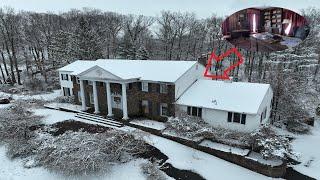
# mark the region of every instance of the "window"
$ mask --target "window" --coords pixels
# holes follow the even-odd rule
[[[68,82],[68,74],[61,74],[61,79],[63,80],[67,80]]]
[[[70,92],[69,88],[63,87],[63,92],[64,96],[70,96]]]
[[[148,92],[148,83],[146,82],[142,82],[141,84],[142,88],[141,86],[142,91],[147,92]]]
[[[82,102],[81,95],[81,91],[78,91],[78,101],[81,102]]]
[[[234,113],[233,116],[233,122],[240,123],[240,114],[238,113]]]
[[[229,112],[228,113],[227,122],[232,122],[237,123],[246,124],[246,114],[237,113]]]
[[[127,91],[128,90],[131,90],[132,88],[132,83],[128,83],[126,86]]]
[[[76,77],[76,80],[77,84],[80,84],[80,81],[79,77]]]
[[[267,108],[267,106],[261,114],[261,118],[260,116],[261,120],[260,118],[260,123],[262,123],[262,121],[266,118]]]
[[[165,103],[161,103],[160,106],[160,115],[163,116],[168,116],[168,105]]]
[[[194,107],[192,107],[188,106],[187,109],[187,114],[191,116],[193,116],[200,117],[201,119],[202,115],[202,108]]]
[[[89,96],[90,104],[94,104],[94,102],[93,93],[89,93]]]
[[[93,81],[89,81],[88,79],[88,85],[92,85],[91,86],[93,85]]]
[[[160,93],[167,94],[168,92],[168,88],[167,84],[160,84]]]
[[[144,114],[149,114],[149,102],[146,100],[142,100],[142,109]]]

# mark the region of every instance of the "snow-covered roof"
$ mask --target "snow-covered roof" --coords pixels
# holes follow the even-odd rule
[[[198,62],[196,61],[180,61],[158,60],[131,60],[109,59],[101,59],[94,61],[77,61],[62,68],[58,71],[68,71],[72,72],[71,75],[78,75],[87,70],[95,66],[101,67],[103,69],[123,79],[129,79],[138,78],[141,80],[151,81],[174,82],[180,77],[188,70]]]
[[[257,114],[259,107],[268,91],[271,85],[267,84],[252,83],[242,82],[228,82],[222,81],[206,80],[202,79],[197,81],[177,100],[176,104],[214,109],[226,111],[244,113],[253,114]]]
[[[84,60],[78,60],[74,62],[63,67],[59,69],[58,70],[58,71],[73,72],[82,72],[96,65],[96,61]]]

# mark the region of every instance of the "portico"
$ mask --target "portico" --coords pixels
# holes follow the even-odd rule
[[[125,80],[118,77],[104,70],[99,67],[93,67],[77,76],[80,86],[80,92],[82,108],[82,111],[86,111],[88,102],[93,100],[94,112],[96,114],[103,113],[110,117],[114,116],[113,109],[117,109],[122,110],[122,119],[126,120],[130,118],[128,117],[127,98],[127,83],[129,83],[138,80],[136,79],[129,79]],[[105,93],[106,100],[107,109],[102,109],[99,105],[99,101],[106,101],[101,98],[101,94],[99,94],[98,89],[99,88],[98,84],[101,84],[102,82],[105,89],[105,91],[101,93]],[[118,92],[112,92],[111,84],[120,84],[121,86]],[[89,86],[92,85],[92,91],[88,92],[87,86]],[[86,93],[89,93],[89,99],[87,98]]]

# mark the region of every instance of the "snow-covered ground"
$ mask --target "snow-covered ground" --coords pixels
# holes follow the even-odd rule
[[[22,100],[30,99],[34,99],[45,100],[49,101],[54,99],[59,96],[61,96],[61,90],[55,90],[51,93],[44,94],[32,95],[15,94],[3,93],[5,92],[0,92],[0,96],[7,96],[11,97],[10,96],[14,99],[24,99]]]
[[[294,169],[304,174],[312,177],[318,179],[320,179],[320,130],[320,123],[319,121],[315,121],[315,125],[312,129],[310,135],[297,135],[295,140],[292,141],[293,150],[301,155],[299,160],[303,163],[294,166]]]
[[[7,158],[5,154],[6,150],[4,146],[0,146],[0,180],[33,180],[37,179],[50,180],[88,180],[86,179],[95,180],[126,180],[130,179],[139,180],[144,180],[146,179],[142,173],[140,165],[147,160],[142,159],[138,159],[124,164],[115,165],[110,171],[107,175],[94,176],[76,177],[66,177],[53,173],[52,173],[41,167],[33,168],[28,169],[23,167],[23,160],[19,159],[11,160]]]
[[[235,147],[234,147],[227,145],[219,143],[213,142],[209,140],[205,140],[203,141],[198,145],[200,145],[206,147],[210,147],[208,148],[219,150],[225,152],[230,152],[230,153],[239,155],[244,156],[249,155],[247,154],[251,151],[247,149],[243,149]]]
[[[212,179],[235,180],[233,179],[242,180],[251,180],[270,179],[270,178],[260,174],[254,172],[242,167],[236,165],[213,156],[203,152],[194,149],[175,142],[164,138],[153,135],[148,135],[145,139],[150,143],[157,148],[163,153],[168,156],[167,162],[172,164],[175,167],[181,169],[191,170],[201,175],[206,179]]]
[[[129,122],[132,124],[134,124],[150,128],[158,130],[162,130],[166,128],[165,124],[162,122],[160,122],[152,120],[147,120],[148,119],[144,120],[134,120]]]

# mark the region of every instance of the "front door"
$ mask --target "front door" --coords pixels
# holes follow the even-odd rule
[[[121,95],[113,95],[111,96],[112,98],[112,108],[121,109],[122,109],[122,99]]]

